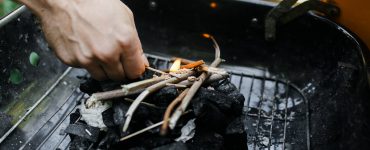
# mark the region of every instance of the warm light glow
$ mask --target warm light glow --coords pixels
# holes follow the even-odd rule
[[[170,68],[170,72],[175,72],[179,70],[181,65],[181,59],[176,59]]]
[[[211,1],[210,6],[212,9],[216,9],[218,5],[216,2],[212,2]]]
[[[210,38],[212,36],[210,34],[204,33],[201,35],[205,38]]]

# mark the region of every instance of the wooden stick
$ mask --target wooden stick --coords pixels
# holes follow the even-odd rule
[[[203,83],[209,76],[210,74],[206,73],[208,72],[204,72],[199,76],[199,80],[195,81],[189,90],[189,91],[185,97],[184,98],[181,104],[176,110],[171,117],[169,127],[172,129],[174,129],[178,120],[185,111],[191,100],[194,96]],[[213,42],[215,50],[215,59],[210,66],[213,67],[217,67],[222,61],[222,59],[220,57],[220,49],[218,45],[216,40],[212,37],[214,36],[210,36],[210,38]]]
[[[92,94],[92,95],[86,102],[86,106],[87,108],[91,108],[97,101],[109,100],[110,99],[117,98],[130,95],[139,93],[145,89],[146,87],[154,84],[164,80],[166,79],[166,76],[160,76],[162,77],[157,77],[149,79],[136,82],[125,85],[122,86],[122,89],[113,90],[113,91],[100,92]]]
[[[178,59],[181,59],[181,64],[185,65],[193,63],[194,61],[187,59],[177,57],[173,57],[169,60],[172,62],[173,62]]]
[[[175,86],[177,88],[186,88],[189,86],[181,84],[177,84],[167,83],[166,86]],[[185,80],[184,79],[184,81],[185,81]]]
[[[163,121],[159,122],[155,124],[152,125],[140,130],[135,132],[131,134],[121,138],[120,141],[123,141],[129,139],[145,132],[152,129],[157,127],[163,124]],[[184,114],[184,115],[192,111],[190,109],[188,112],[187,110]]]
[[[162,121],[160,122],[159,122],[150,126],[135,132],[131,134],[121,138],[120,141],[124,141],[131,138],[143,133],[150,130],[155,128],[158,127],[163,124],[163,121]],[[189,110],[185,112],[184,115],[188,113],[192,112],[192,110]]]
[[[164,115],[163,123],[161,129],[160,134],[162,135],[166,135],[167,133],[168,124],[170,115],[176,105],[181,102],[187,93],[188,93],[189,89],[190,88],[188,88],[184,90],[178,97],[173,100],[167,108]]]
[[[162,81],[146,88],[135,100],[129,108],[125,116],[126,118],[122,131],[124,132],[128,131],[127,130],[133,115],[133,114],[141,102],[150,94],[164,87],[168,83],[177,83],[182,81],[186,79],[190,76],[194,74],[194,71],[189,71],[189,72],[181,74],[177,77],[173,77],[169,79],[165,80]]]
[[[153,104],[145,102],[141,102],[141,104],[146,105],[146,106],[158,109],[161,108]],[[125,101],[133,103],[131,102],[134,102],[134,100],[129,98],[124,98]]]
[[[211,74],[205,82],[207,85],[207,83],[211,83],[217,81],[228,78],[229,76],[229,74],[212,74],[212,76]],[[191,84],[195,83],[188,80],[183,80],[185,81],[181,81],[181,82],[177,84],[179,85],[188,86],[186,87],[193,85]]]
[[[177,59],[181,59],[181,64],[185,65],[189,65],[190,64],[195,63],[195,61],[187,59],[177,57],[173,57],[169,60],[172,62],[176,60]],[[199,70],[202,71],[208,71],[208,66],[204,64],[202,64],[201,66],[200,64]]]
[[[157,69],[147,66],[146,69],[150,70],[157,73],[163,74],[167,74],[167,73]]]
[[[228,75],[228,72],[226,70],[219,68],[208,66],[210,67],[205,66],[201,66],[203,67],[200,67],[200,71],[208,72],[209,73],[213,74]]]
[[[163,125],[163,121],[159,122],[143,129],[138,131],[126,136],[121,138],[120,141],[123,141],[138,135],[143,133],[147,131],[157,127],[161,125],[162,123]]]
[[[184,69],[190,69],[195,68],[204,64],[206,63],[202,60],[198,60],[198,61],[193,62],[186,65],[181,66],[181,70],[182,69],[186,68]]]

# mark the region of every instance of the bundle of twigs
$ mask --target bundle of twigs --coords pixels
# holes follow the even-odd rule
[[[147,96],[155,92],[168,85],[174,85],[177,87],[182,88],[182,92],[167,108],[162,121],[132,134],[122,138],[121,141],[129,138],[158,126],[162,125],[161,132],[162,135],[166,134],[169,126],[172,130],[179,119],[185,112],[190,102],[198,90],[205,81],[211,82],[227,78],[228,76],[227,72],[221,69],[215,68],[220,64],[222,60],[220,57],[220,49],[215,39],[210,34],[204,34],[203,36],[212,40],[215,51],[215,58],[210,66],[205,65],[204,60],[192,61],[184,59],[175,59],[177,60],[181,60],[181,64],[183,64],[179,70],[169,73],[148,67],[147,69],[160,73],[162,76],[156,76],[150,79],[145,80],[125,85],[123,85],[121,89],[110,91],[95,93],[87,100],[86,105],[87,108],[93,107],[97,101],[103,101],[140,93],[138,97],[134,100],[125,115],[126,119],[122,129],[125,133],[129,127],[133,114],[138,107]],[[193,77],[198,73],[202,73],[197,77]]]

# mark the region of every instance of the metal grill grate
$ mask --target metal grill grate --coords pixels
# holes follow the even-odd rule
[[[259,149],[309,149],[309,126],[308,101],[300,90],[295,86],[287,81],[269,78],[263,70],[261,74],[256,75],[246,74],[247,71],[239,71],[243,69],[224,66],[229,71],[231,75],[230,79],[239,89],[245,98],[244,111],[244,123],[248,136],[248,149],[252,150]],[[69,124],[69,114],[75,110],[75,106],[71,106],[69,111],[64,113],[62,121],[52,128],[52,132],[48,133],[42,141],[38,143],[35,149],[49,149],[54,147],[54,149],[68,149],[70,142],[70,138],[66,134],[62,135],[57,133],[64,127]],[[152,55],[148,55],[148,58],[153,65],[160,69],[167,69],[171,65],[169,58]],[[83,96],[75,97],[71,96],[67,101],[81,99]],[[29,145],[27,141],[24,145],[26,150]]]
[[[248,149],[254,150],[257,149],[310,149],[309,130],[309,121],[308,102],[301,90],[288,81],[266,77],[265,72],[260,75],[253,75],[240,72],[236,69],[227,69],[231,75],[230,79],[232,83],[236,85],[245,98],[244,111],[245,118],[244,123],[248,136]],[[169,59],[164,57],[160,57],[152,55],[148,55],[154,65],[160,69],[165,69],[169,67],[170,63]]]

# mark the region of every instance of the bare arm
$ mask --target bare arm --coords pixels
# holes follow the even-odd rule
[[[48,42],[55,52],[58,58],[67,65],[85,68],[95,79],[102,80],[108,79],[117,80],[121,80],[125,78],[133,79],[138,77],[143,73],[148,62],[144,55],[135,25],[133,15],[130,9],[119,0],[18,0],[32,10],[40,19],[44,33]]]

